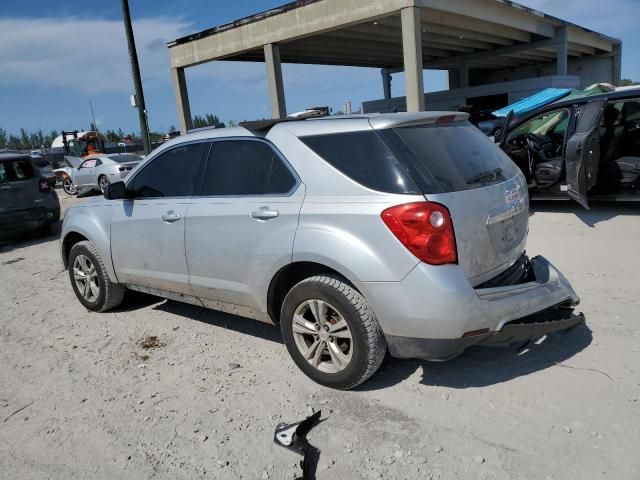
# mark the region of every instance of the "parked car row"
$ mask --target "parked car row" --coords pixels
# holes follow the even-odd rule
[[[315,382],[347,390],[363,382],[377,371],[387,351],[396,357],[446,361],[473,345],[522,344],[583,323],[584,317],[573,310],[580,300],[565,277],[546,258],[525,256],[528,227],[527,178],[495,144],[467,121],[467,114],[408,113],[255,122],[231,129],[198,131],[165,143],[123,180],[104,186],[104,198],[95,198],[67,210],[62,230],[61,257],[78,300],[88,309],[102,313],[118,306],[128,288],[280,325],[286,346],[296,365]]]

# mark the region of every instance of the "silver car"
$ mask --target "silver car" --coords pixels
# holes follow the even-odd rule
[[[379,368],[387,351],[395,357],[446,361],[473,345],[525,344],[547,334],[579,325],[585,318],[573,310],[580,300],[565,277],[543,257],[528,258],[525,253],[528,224],[528,195],[524,177],[510,159],[460,113],[402,113],[317,119],[251,122],[239,128],[198,131],[166,143],[141,164],[124,182],[112,183],[101,197],[71,208],[64,219],[61,256],[79,301],[91,311],[106,311],[119,305],[127,288],[279,325],[288,351],[300,369],[317,383],[347,390],[363,382]]]
[[[102,190],[111,183],[123,180],[142,159],[138,156],[133,154],[98,154],[85,159],[76,167],[72,166],[77,157],[66,157],[69,166],[54,170],[63,184],[64,191],[69,194],[76,194],[80,188],[98,188]]]

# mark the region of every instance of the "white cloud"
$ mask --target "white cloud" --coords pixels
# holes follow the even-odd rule
[[[48,87],[66,87],[80,92],[93,94],[111,91],[133,91],[123,22],[114,20],[98,20],[78,18],[40,18],[36,19],[22,18],[0,19],[0,85],[7,86],[34,85]],[[152,18],[134,22],[134,30],[144,84],[149,86],[160,83],[166,84],[170,82],[168,56],[165,43],[179,37],[189,30],[190,24],[180,19]]]

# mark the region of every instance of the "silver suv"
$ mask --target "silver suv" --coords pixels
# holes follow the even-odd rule
[[[461,114],[421,113],[255,122],[236,128],[198,131],[168,142],[132,171],[125,182],[112,183],[105,191],[106,196],[69,209],[64,221],[61,245],[62,258],[79,301],[91,311],[106,311],[119,305],[127,288],[279,325],[287,348],[297,366],[317,383],[346,390],[366,381],[379,367],[388,349],[393,357],[445,360],[455,357],[469,346],[523,344],[552,332],[569,329],[585,320],[572,309],[580,301],[564,276],[541,256],[530,260],[524,253],[528,227],[528,196],[524,176],[504,153]]]

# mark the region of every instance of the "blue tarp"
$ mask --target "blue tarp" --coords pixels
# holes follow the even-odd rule
[[[518,101],[508,106],[494,112],[492,113],[499,117],[506,117],[512,109],[516,116],[533,110],[539,107],[543,106],[560,99],[566,96],[572,92],[572,89],[560,88],[547,88],[527,98]]]

